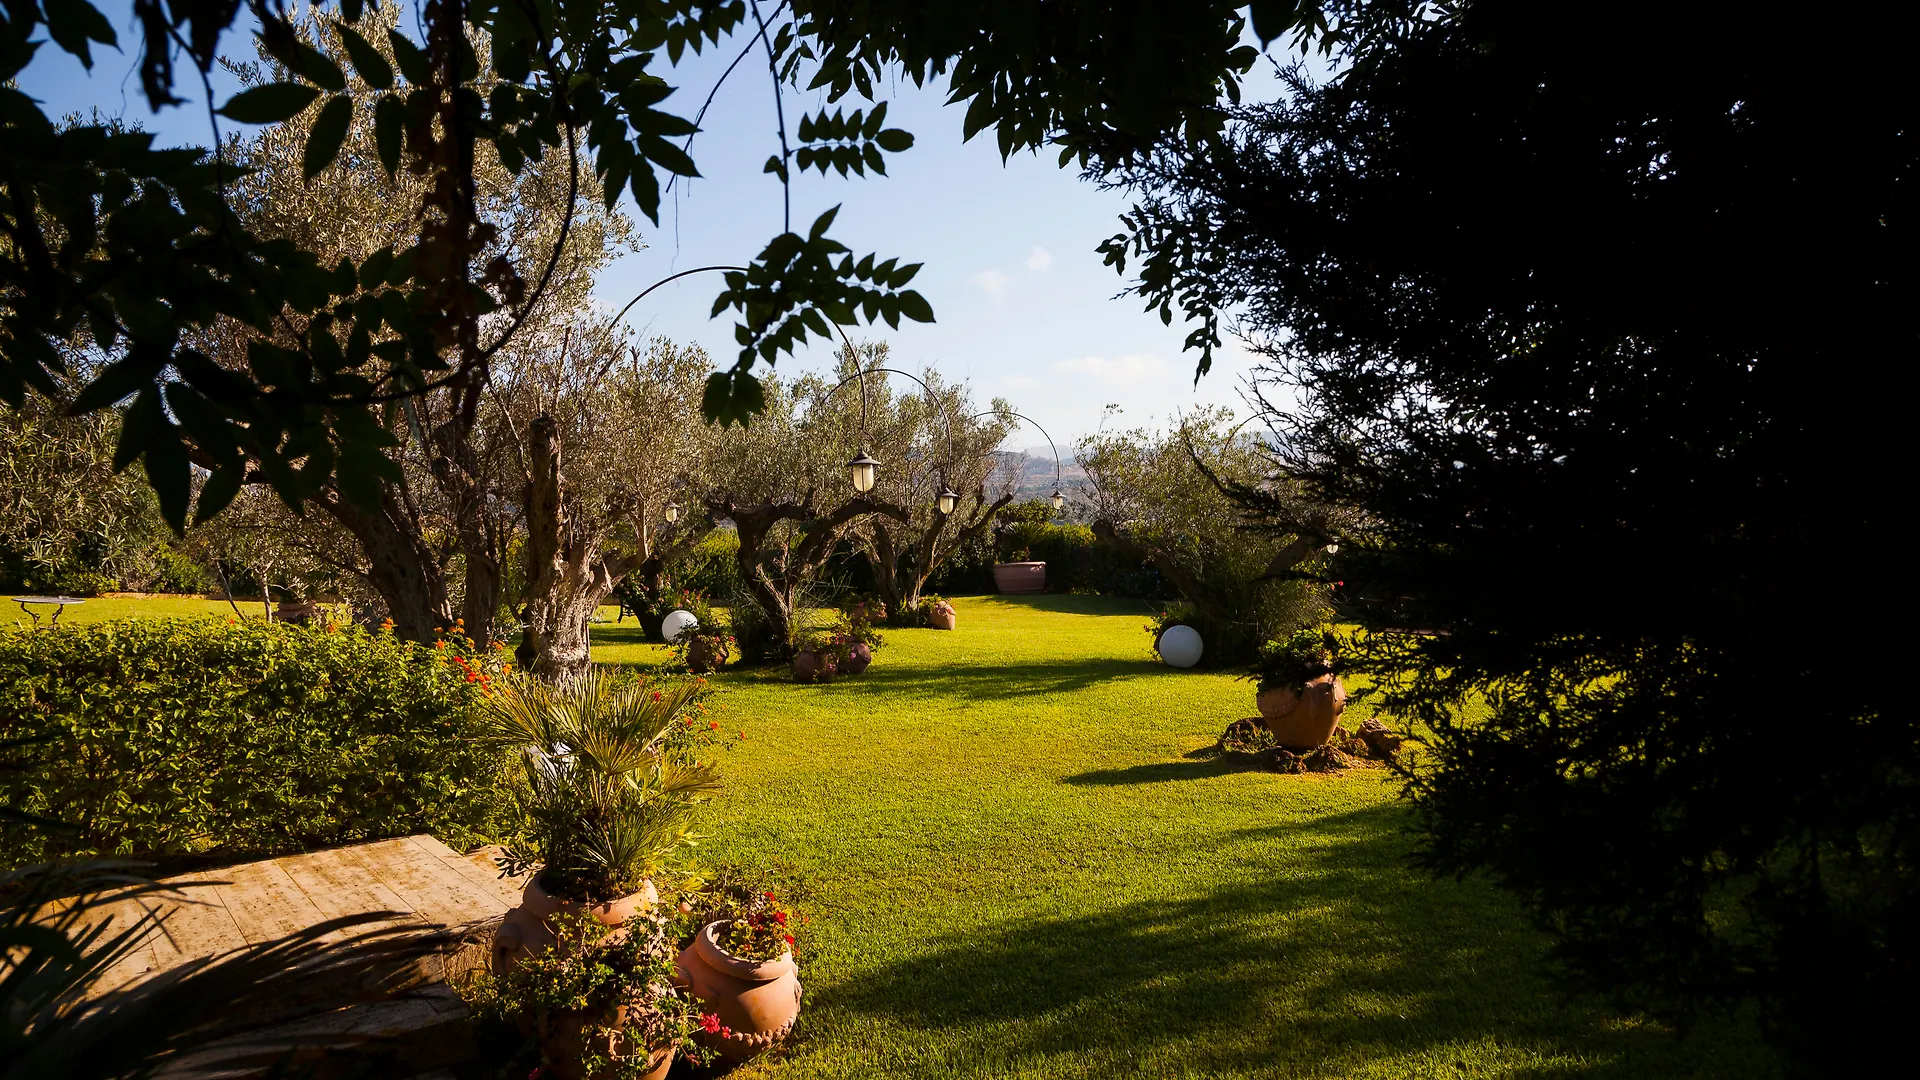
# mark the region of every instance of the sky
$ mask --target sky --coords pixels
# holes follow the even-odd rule
[[[1094,251],[1099,242],[1121,230],[1118,217],[1131,204],[1124,192],[1101,191],[1045,154],[1002,161],[990,132],[962,142],[962,107],[946,106],[944,87],[902,84],[875,91],[889,103],[888,124],[914,133],[914,147],[888,157],[888,177],[796,174],[791,191],[793,227],[803,233],[821,211],[841,206],[832,234],[855,251],[925,264],[913,285],[935,309],[935,324],[848,328],[854,340],[886,340],[895,366],[914,373],[928,367],[969,384],[981,406],[999,396],[1036,422],[1011,435],[1007,448],[1044,447],[1047,434],[1062,450],[1101,427],[1163,426],[1174,413],[1217,404],[1247,415],[1240,391],[1254,358],[1235,340],[1216,353],[1212,371],[1195,384],[1195,354],[1181,352],[1186,325],[1165,325],[1136,298],[1117,296],[1126,284]],[[783,228],[780,183],[762,167],[779,150],[772,82],[762,52],[748,56],[719,89],[691,151],[704,176],[676,187],[656,227],[627,202],[645,246],[604,271],[595,292],[615,310],[661,277],[702,265],[747,263]],[[48,45],[19,85],[55,113],[100,111],[159,132],[162,143],[204,145],[209,137],[203,93],[196,84],[175,88],[190,104],[153,115],[138,92],[135,49],[97,49],[93,73]],[[721,284],[717,274],[698,274],[665,286],[634,307],[627,319],[638,330],[704,346],[722,366],[736,356],[732,319],[707,317]],[[684,62],[666,75],[678,90],[660,107],[692,116],[742,46],[735,40]],[[776,371],[787,377],[832,366],[832,347],[817,342],[779,360]],[[824,104],[824,95],[786,91],[786,123]],[[135,41],[128,4],[101,4],[127,43]],[[1256,100],[1274,86],[1263,61],[1248,84],[1248,97]],[[251,59],[251,42],[231,32],[222,43],[227,54]],[[214,98],[223,102],[233,83],[216,71]],[[866,104],[851,98],[838,104],[849,109]]]

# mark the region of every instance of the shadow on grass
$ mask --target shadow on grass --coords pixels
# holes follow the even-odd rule
[[[1164,605],[1144,600],[1083,594],[1061,594],[1043,593],[1012,595],[989,594],[968,598],[974,602],[996,606],[1019,607],[1055,613],[1106,616],[1129,615],[1145,615],[1161,609]]]
[[[865,688],[876,694],[933,691],[965,698],[1002,699],[1069,693],[1103,683],[1152,675],[1158,666],[1150,661],[1112,658],[1015,663],[989,662],[976,667],[887,664],[883,653],[863,675],[834,684],[852,689]]]
[[[969,1063],[968,1074],[993,1075],[1022,1067],[1042,1074],[1064,1059],[1083,1067],[1076,1075],[1153,1075],[1177,1058],[1185,1075],[1344,1075],[1389,1060],[1421,1074],[1632,1077],[1692,1075],[1768,1076],[1775,1070],[1746,1030],[1702,1028],[1685,1041],[1652,1026],[1614,1023],[1601,1010],[1559,997],[1542,972],[1543,939],[1525,929],[1521,915],[1488,885],[1421,879],[1405,869],[1404,808],[1381,806],[1263,831],[1289,844],[1285,863],[1259,881],[1088,913],[999,924],[941,942],[939,947],[820,991],[820,1005],[935,1033],[923,1040],[894,1036],[932,1058]]]
[[[1197,780],[1256,770],[1257,766],[1247,756],[1220,754],[1206,747],[1185,756],[1179,761],[1147,763],[1124,768],[1093,770],[1065,777],[1062,782],[1077,786],[1121,786],[1159,782]]]

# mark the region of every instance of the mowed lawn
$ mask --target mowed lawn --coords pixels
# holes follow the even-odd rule
[[[747,734],[722,759],[728,787],[710,812],[703,859],[794,863],[812,883],[815,948],[802,962],[807,995],[799,1037],[781,1060],[756,1063],[732,1075],[746,1078],[994,1077],[1752,1077],[1774,1072],[1744,1027],[1710,1023],[1687,1037],[1558,993],[1544,973],[1545,943],[1508,899],[1482,882],[1435,881],[1409,867],[1408,812],[1382,769],[1309,777],[1241,771],[1205,752],[1228,721],[1251,713],[1252,686],[1229,675],[1174,672],[1152,659],[1142,605],[1096,597],[960,598],[958,631],[893,630],[866,676],[821,687],[798,686],[769,671],[720,675],[726,724]],[[665,650],[639,643],[629,626],[595,628],[598,661],[651,666]]]

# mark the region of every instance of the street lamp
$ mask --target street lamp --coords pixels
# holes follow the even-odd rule
[[[858,493],[865,494],[872,490],[876,481],[876,470],[880,462],[873,458],[863,449],[847,465],[853,486]]]
[[[670,524],[677,523],[681,512],[681,506],[676,502],[671,501],[664,506],[664,518]]]
[[[1065,499],[1064,495],[1060,491],[1056,490],[1051,496],[1050,501],[1052,509],[1057,512],[1063,507]]]
[[[944,516],[953,514],[960,496],[950,488],[943,484],[943,488],[936,496],[939,513]]]

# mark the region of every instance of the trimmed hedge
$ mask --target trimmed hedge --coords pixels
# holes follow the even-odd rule
[[[50,629],[0,631],[0,777],[8,808],[66,824],[57,830],[0,819],[6,865],[87,854],[265,856],[427,831],[458,848],[496,835],[509,802],[505,757],[471,740],[471,708],[486,683],[458,640],[435,650],[358,629],[333,630],[215,618],[132,619]]]
[[[1046,561],[1048,593],[1089,593],[1156,600],[1175,598],[1178,594],[1151,563],[1141,564],[1125,558],[1097,540],[1086,525],[1062,525],[1032,521],[1016,521],[1003,525],[995,538],[982,537],[958,550],[929,580],[925,591],[954,595],[996,592],[991,569],[996,561],[1006,561],[1023,549],[1033,560]]]

